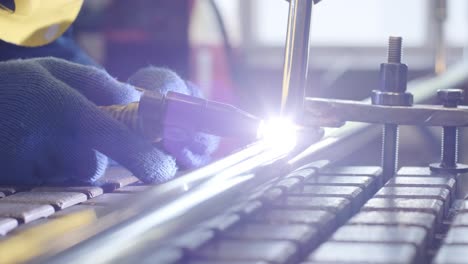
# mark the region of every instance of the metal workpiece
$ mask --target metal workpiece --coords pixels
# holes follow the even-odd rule
[[[431,171],[438,172],[457,173],[461,173],[468,172],[468,166],[463,164],[457,164],[458,156],[458,130],[457,126],[444,126],[442,134],[441,153],[441,160],[440,164],[430,164]],[[459,89],[445,89],[441,90],[438,90],[437,94],[439,98],[442,102],[445,108],[457,108],[458,104],[462,102],[464,94],[463,90]]]
[[[310,27],[314,0],[290,0],[289,11],[288,25],[285,52],[285,57],[282,89],[281,110],[281,114],[286,117],[295,118],[298,113],[302,113],[303,103],[307,81],[309,58],[310,34]]]

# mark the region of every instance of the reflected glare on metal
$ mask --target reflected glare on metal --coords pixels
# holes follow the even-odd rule
[[[166,183],[158,186],[158,190],[153,194],[159,197],[153,197],[156,199],[171,199],[168,196],[178,195],[190,189],[217,173],[244,160],[259,154],[264,150],[264,144],[260,142],[256,142],[224,158],[192,172],[188,173],[183,176]]]

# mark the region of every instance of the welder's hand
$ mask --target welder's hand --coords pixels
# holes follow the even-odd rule
[[[106,155],[124,166],[145,182],[163,182],[173,177],[176,171],[176,165],[173,158],[155,147],[149,142],[130,131],[122,124],[100,109],[95,105],[125,104],[139,100],[140,93],[131,86],[116,81],[105,72],[95,67],[84,66],[53,58],[8,61],[0,63],[0,184],[33,184],[75,182],[82,183],[92,183],[102,175],[107,165]]]
[[[0,61],[5,61],[20,58],[25,58],[23,59],[32,58],[47,57],[49,56],[63,59],[84,65],[87,65],[101,67],[77,44],[73,36],[73,27],[70,27],[62,36],[47,45],[36,47],[23,47],[0,40]]]
[[[162,144],[165,150],[175,157],[177,164],[184,169],[189,169],[201,166],[207,164],[210,160],[210,155],[215,151],[218,146],[219,141],[219,137],[198,132],[188,131],[189,135],[184,141],[178,141],[174,139],[170,139],[166,138],[162,140]],[[167,69],[152,67],[147,67],[138,71],[129,78],[128,83],[146,89],[160,92],[164,94],[170,91],[176,92],[201,98],[203,97],[201,91],[194,85],[188,82],[184,82],[177,74]]]

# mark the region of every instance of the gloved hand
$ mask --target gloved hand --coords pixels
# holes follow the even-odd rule
[[[131,86],[117,81],[98,68],[71,63],[60,59],[48,58],[0,62],[0,69],[0,184],[43,184],[71,182],[76,183],[94,183],[103,173],[107,165],[107,155],[131,171],[136,176],[146,182],[163,182],[172,178],[177,170],[175,160],[163,151],[156,148],[149,142],[130,131],[121,123],[99,109],[95,105],[125,104],[139,100],[140,93]]]
[[[61,37],[49,44],[38,47],[25,47],[19,46],[0,40],[0,61],[4,61],[21,58],[23,59],[43,57],[48,57],[48,56],[60,58],[80,64],[101,67],[87,54],[79,47],[73,37],[72,27],[70,27]]]
[[[210,156],[217,149],[219,142],[219,137],[203,133],[192,131],[188,131],[189,135],[186,141],[177,141],[174,139],[163,138],[162,143],[163,148],[175,157],[177,164],[184,169],[189,169],[201,166],[207,164],[210,160]],[[197,97],[203,98],[201,91],[191,83],[185,82],[176,74],[168,69],[152,67],[148,67],[139,70],[129,78],[128,83],[144,89],[161,92],[163,95],[170,91]]]

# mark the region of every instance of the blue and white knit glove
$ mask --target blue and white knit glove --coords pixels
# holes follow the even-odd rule
[[[217,149],[219,142],[219,137],[194,131],[187,131],[189,135],[185,141],[177,141],[173,139],[163,138],[161,146],[175,158],[179,167],[183,169],[190,169],[205,165],[210,161],[212,153]],[[201,92],[196,86],[189,82],[185,82],[176,74],[168,69],[152,67],[147,67],[138,71],[129,78],[128,83],[148,90],[157,91],[165,94],[170,91],[176,92],[201,98],[203,97]]]
[[[0,184],[48,184],[74,182],[89,184],[95,182],[105,171],[107,164],[107,156],[121,164],[145,182],[163,182],[172,178],[177,170],[175,159],[163,151],[156,148],[149,142],[130,131],[121,123],[99,109],[97,105],[102,106],[116,104],[125,104],[139,100],[140,94],[130,85],[118,82],[102,70],[91,66],[85,66],[53,58],[34,59],[0,62],[0,172]]]

